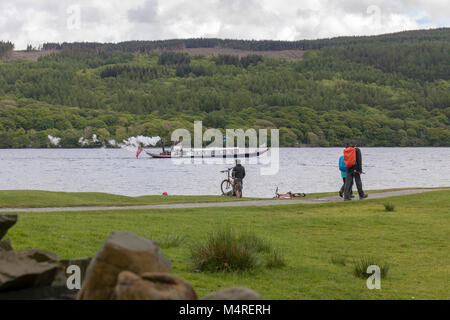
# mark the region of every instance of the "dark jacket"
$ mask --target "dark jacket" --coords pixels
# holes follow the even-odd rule
[[[240,180],[244,179],[244,178],[246,174],[245,169],[241,164],[237,164],[233,169],[232,174],[233,178],[242,179]]]
[[[355,148],[356,150],[356,163],[354,167],[356,172],[362,172],[362,157],[361,150],[359,148]]]

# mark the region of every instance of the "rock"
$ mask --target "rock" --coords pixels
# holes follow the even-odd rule
[[[26,250],[22,251],[4,251],[0,252],[0,259],[1,263],[0,268],[0,292],[7,291],[48,286],[52,283],[59,268],[58,257],[54,254],[39,250]]]
[[[0,252],[3,251],[12,251],[13,249],[12,247],[9,239],[5,239],[5,240],[0,241]]]
[[[0,300],[74,300],[79,290],[70,290],[65,286],[54,286],[50,286],[35,288],[24,289],[15,291],[0,292]]]
[[[5,236],[7,232],[17,221],[18,216],[16,215],[0,215],[0,240]]]
[[[89,265],[86,275],[86,279],[77,298],[81,300],[106,300],[114,298],[114,290],[119,274],[123,271],[130,271],[136,274],[140,275],[151,272],[162,273],[170,273],[171,267],[171,263],[163,255],[156,243],[152,241],[127,232],[113,232],[93,258]]]
[[[181,278],[175,276],[168,273],[144,273],[141,277],[129,271],[124,271],[119,274],[117,284],[114,291],[115,295],[115,299],[120,300],[197,300],[197,296],[194,290],[190,284]]]
[[[211,294],[202,298],[201,300],[264,300],[259,294],[252,290],[244,287],[233,287],[231,288],[225,289]]]
[[[67,286],[67,279],[68,279],[64,269],[60,264],[61,267],[57,272],[55,276],[53,282],[52,280],[51,286],[57,287],[62,286],[68,287]]]

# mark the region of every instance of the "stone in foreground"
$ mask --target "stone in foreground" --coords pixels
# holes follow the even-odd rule
[[[175,276],[168,273],[147,273],[142,275],[141,277],[128,271],[120,272],[115,290],[115,299],[120,300],[196,300],[197,296],[194,290],[190,284],[181,278]]]
[[[0,252],[3,251],[12,251],[13,249],[12,247],[9,239],[4,239],[6,240],[1,240],[0,243]]]
[[[51,286],[23,289],[14,291],[0,292],[0,300],[74,300],[78,291],[68,289],[67,286],[55,286]]]
[[[244,287],[233,287],[231,288],[225,289],[211,294],[202,298],[201,300],[264,300],[259,294],[252,290]]]
[[[5,236],[7,232],[17,221],[17,215],[0,215],[0,240]]]
[[[92,259],[87,270],[85,281],[79,294],[77,299],[84,300],[105,300],[114,299],[114,292],[119,274],[123,271],[130,271],[138,275],[155,272],[158,273],[170,273],[171,267],[171,263],[163,255],[156,243],[152,241],[127,232],[112,232],[104,244]]]
[[[40,250],[25,250],[23,251],[4,251],[0,252],[0,292],[16,290],[49,286],[52,283],[59,268],[58,259],[56,255]]]

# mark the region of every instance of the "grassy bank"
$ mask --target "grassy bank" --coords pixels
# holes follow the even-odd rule
[[[448,275],[450,262],[450,191],[438,191],[430,193],[375,200],[335,203],[316,205],[297,205],[277,207],[251,207],[162,210],[129,210],[109,212],[33,213],[22,213],[16,226],[10,230],[9,236],[15,249],[39,248],[56,253],[64,258],[90,256],[96,252],[111,231],[124,230],[165,243],[169,237],[184,237],[183,241],[170,248],[163,248],[163,253],[173,262],[173,272],[191,282],[200,296],[225,287],[240,285],[252,288],[268,299],[449,299]],[[280,269],[268,269],[260,267],[246,273],[195,273],[190,260],[190,248],[195,244],[206,239],[206,233],[227,225],[237,230],[252,230],[260,237],[272,242],[273,246],[284,255],[287,265]],[[390,268],[387,278],[382,281],[382,291],[367,289],[365,280],[354,276],[354,261],[368,256],[389,264]],[[387,212],[384,206],[388,202],[396,208],[394,212]]]
[[[80,193],[58,192],[43,191],[21,190],[10,190],[4,191],[0,190],[0,208],[28,208],[63,207],[107,206],[127,206],[140,205],[163,204],[190,203],[202,203],[215,202],[238,201],[254,200],[259,198],[245,198],[239,199],[222,196],[160,196],[154,195],[150,196],[132,197],[103,193]],[[335,192],[321,193],[308,194],[306,198],[313,198],[336,195],[336,191]],[[388,191],[390,190],[375,190],[369,191],[367,193]],[[401,189],[391,189],[394,190],[403,190]]]
[[[89,206],[129,206],[136,205],[159,204],[190,203],[208,202],[239,201],[252,200],[255,198],[247,198],[239,199],[222,196],[150,196],[132,197],[102,193],[74,193],[24,190],[14,190],[12,191],[0,191],[0,208],[30,208],[53,207],[66,207]]]

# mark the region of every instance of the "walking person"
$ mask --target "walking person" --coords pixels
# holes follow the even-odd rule
[[[343,198],[345,190],[345,186],[347,174],[347,167],[344,160],[344,155],[342,155],[339,159],[339,169],[341,173],[341,176],[343,180],[343,184],[339,192],[339,196],[342,198]],[[353,180],[352,182],[352,187],[353,185]],[[353,195],[352,196],[353,198]]]
[[[360,200],[368,198],[368,195],[364,193],[362,185],[361,176],[362,172],[362,155],[360,150],[356,144],[351,143],[347,145],[347,147],[344,151],[344,161],[347,167],[345,184],[344,191],[344,201],[351,201],[353,181],[354,179],[358,190]]]

